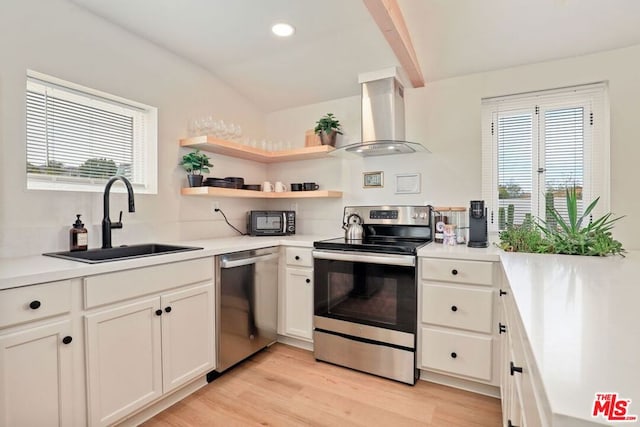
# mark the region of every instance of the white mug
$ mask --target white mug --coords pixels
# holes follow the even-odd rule
[[[287,190],[287,189],[286,185],[279,181],[275,183],[275,192],[286,192]]]
[[[265,192],[272,192],[274,191],[274,187],[272,183],[268,181],[264,181],[262,185],[262,191]]]

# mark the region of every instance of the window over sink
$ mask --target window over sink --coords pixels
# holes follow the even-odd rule
[[[579,209],[583,210],[594,198],[601,197],[593,215],[597,217],[609,211],[609,111],[607,83],[596,83],[582,86],[482,99],[482,194],[488,208],[489,232],[505,229],[508,224],[519,225],[528,217],[546,219],[546,212],[552,206],[562,214],[566,214],[565,189],[575,186],[579,197]]]
[[[111,176],[122,175],[130,180],[137,193],[157,194],[157,109],[153,107],[32,71],[28,70],[26,83],[27,189],[100,192],[104,190],[104,185]]]

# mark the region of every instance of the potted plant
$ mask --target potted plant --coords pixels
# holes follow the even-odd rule
[[[184,168],[187,173],[188,181],[190,187],[197,187],[202,185],[203,177],[202,172],[209,173],[209,167],[213,166],[209,161],[209,157],[205,154],[200,152],[200,150],[194,150],[196,151],[184,155],[180,164]]]
[[[337,134],[343,134],[342,132],[341,125],[332,112],[327,114],[318,120],[314,129],[314,132],[320,137],[322,145],[329,145],[335,147]]]

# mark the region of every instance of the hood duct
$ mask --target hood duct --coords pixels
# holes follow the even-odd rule
[[[361,75],[359,81],[361,85],[361,104],[362,142],[343,146],[336,150],[336,154],[347,153],[365,157],[420,152],[429,152],[422,144],[405,141],[404,89],[397,77],[396,69],[393,68],[382,73],[372,73]]]

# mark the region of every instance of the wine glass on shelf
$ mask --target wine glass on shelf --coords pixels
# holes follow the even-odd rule
[[[242,129],[240,125],[235,125],[234,136],[234,138],[240,139],[242,135]]]

